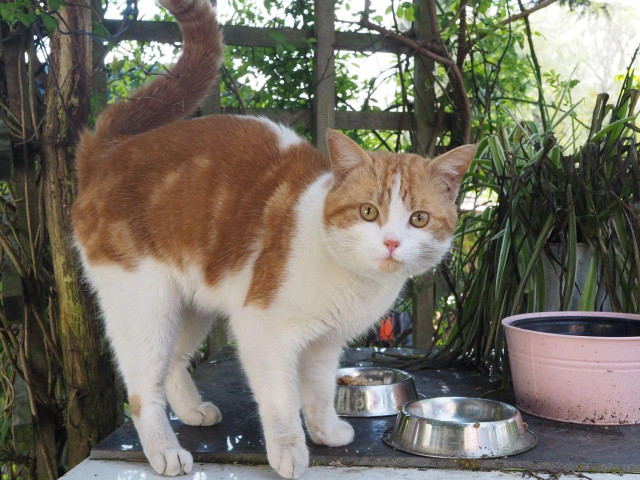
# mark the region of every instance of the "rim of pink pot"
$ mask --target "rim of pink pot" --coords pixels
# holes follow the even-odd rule
[[[587,317],[612,318],[625,319],[640,322],[640,315],[636,314],[605,312],[569,311],[558,311],[556,312],[540,312],[521,314],[509,316],[503,319],[501,323],[506,328],[521,331],[531,335],[550,337],[556,337],[571,340],[578,340],[583,341],[587,340],[600,341],[604,340],[617,342],[626,341],[640,341],[640,336],[616,337],[594,336],[572,335],[542,332],[527,329],[512,325],[515,322],[522,319],[554,317],[577,316]]]

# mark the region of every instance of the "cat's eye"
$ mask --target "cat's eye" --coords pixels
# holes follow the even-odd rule
[[[420,228],[426,226],[429,221],[429,213],[422,211],[417,211],[412,214],[410,218],[410,223],[415,227]]]
[[[360,214],[362,218],[366,221],[372,222],[372,221],[376,220],[379,214],[378,209],[373,205],[369,203],[365,203],[360,206]]]

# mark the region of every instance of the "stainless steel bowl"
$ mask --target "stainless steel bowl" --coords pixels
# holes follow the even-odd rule
[[[518,454],[533,448],[537,443],[537,437],[531,432],[526,430],[519,411],[511,405],[491,400],[463,397],[439,397],[415,401],[404,405],[397,417],[395,426],[384,433],[383,440],[392,447],[405,452],[423,456],[449,458],[494,458]]]
[[[396,415],[403,404],[419,399],[413,378],[409,373],[396,369],[373,367],[340,368],[337,373],[337,378],[347,375],[358,377],[362,376],[375,381],[381,381],[383,385],[337,385],[335,399],[335,407],[339,416],[370,417]]]

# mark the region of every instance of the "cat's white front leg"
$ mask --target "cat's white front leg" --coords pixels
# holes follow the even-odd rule
[[[298,479],[309,465],[309,455],[300,415],[300,401],[297,382],[297,366],[299,353],[295,344],[278,329],[270,328],[271,323],[261,318],[253,318],[246,321],[232,319],[232,325],[238,344],[238,351],[256,401],[258,405],[266,444],[268,460],[270,464],[282,477]]]
[[[304,349],[301,355],[299,368],[300,374],[300,388],[303,411],[308,432],[314,443],[334,447],[346,445],[352,442],[354,438],[354,431],[350,424],[339,418],[335,411],[334,400],[336,385],[336,372],[342,347],[342,341],[334,337],[323,337],[318,339]]]

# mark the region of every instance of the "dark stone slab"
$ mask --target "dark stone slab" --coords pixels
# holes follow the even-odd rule
[[[356,439],[352,445],[337,448],[321,447],[310,444],[311,462],[318,465],[383,466],[422,468],[456,468],[476,470],[523,470],[527,471],[640,473],[640,425],[613,426],[577,425],[550,421],[523,414],[524,420],[539,439],[539,445],[531,451],[508,458],[473,460],[455,460],[420,457],[393,450],[381,441],[382,433],[393,425],[394,417],[348,419],[356,431]],[[193,374],[205,399],[213,401],[222,411],[223,419],[220,424],[210,427],[192,427],[184,425],[172,415],[171,422],[183,447],[193,452],[195,462],[248,463],[266,463],[265,447],[260,428],[257,409],[233,351],[227,351],[215,360],[200,366]],[[483,396],[513,403],[513,392],[496,393],[498,386],[476,372],[448,369],[414,371],[418,391],[427,396]],[[90,455],[92,459],[144,460],[137,434],[130,423],[121,427],[95,447]],[[349,352],[346,364],[368,360],[372,349],[358,349]]]

